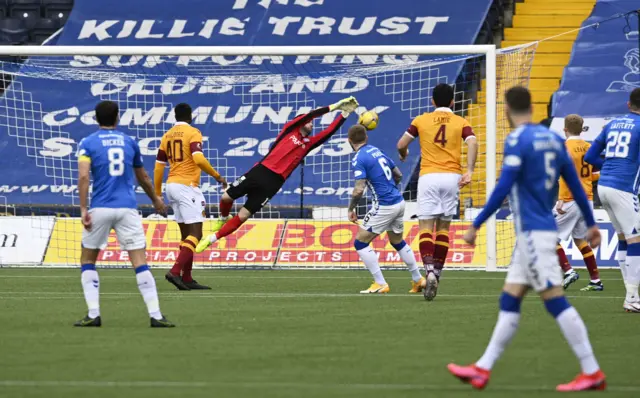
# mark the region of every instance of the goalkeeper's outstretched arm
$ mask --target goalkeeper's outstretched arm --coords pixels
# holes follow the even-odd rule
[[[359,102],[352,96],[343,99],[333,104],[315,109],[306,114],[300,115],[285,124],[281,132],[281,133],[290,131],[293,128],[303,126],[312,120],[327,113],[331,112],[337,109],[344,111],[342,116],[346,117],[357,108]],[[343,114],[347,112],[347,114]]]
[[[349,97],[327,107],[329,111],[340,110],[342,111],[326,129],[315,135],[311,139],[311,147],[313,149],[325,143],[332,135],[336,133],[346,120],[346,119],[359,105],[355,97]]]

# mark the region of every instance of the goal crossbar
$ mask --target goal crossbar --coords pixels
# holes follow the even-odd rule
[[[439,55],[483,54],[495,57],[496,49],[495,45],[424,45],[374,46],[370,45],[364,46],[90,46],[6,46],[0,46],[0,55],[19,56],[65,56],[84,55],[107,56],[188,56],[227,55],[284,56],[343,55]]]

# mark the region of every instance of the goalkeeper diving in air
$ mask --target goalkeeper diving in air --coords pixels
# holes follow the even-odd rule
[[[264,207],[281,188],[290,175],[310,152],[323,144],[335,134],[343,124],[348,116],[358,107],[358,101],[353,97],[348,97],[332,105],[316,109],[306,114],[300,115],[285,124],[266,156],[246,173],[228,187],[226,192],[222,195],[219,207],[220,218],[213,228],[214,233],[202,239],[196,247],[196,253],[201,253],[213,243],[233,233],[254,214]],[[311,137],[313,127],[313,119],[336,110],[342,111],[326,129]],[[243,196],[247,197],[244,205],[233,218],[228,217],[234,201]]]

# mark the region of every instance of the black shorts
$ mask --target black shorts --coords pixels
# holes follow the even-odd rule
[[[257,213],[260,209],[268,203],[271,199],[280,189],[285,182],[284,178],[261,164],[257,164],[245,174],[231,184],[226,193],[235,200],[243,196],[247,196],[247,200],[243,206],[253,214]]]

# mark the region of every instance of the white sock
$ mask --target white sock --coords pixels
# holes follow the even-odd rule
[[[382,285],[386,284],[386,280],[384,278],[380,269],[378,261],[378,257],[374,250],[368,245],[365,247],[357,250],[358,255],[364,263],[366,267],[370,272],[374,279],[375,283]]]
[[[632,243],[628,244],[626,261],[625,274],[626,300],[632,302],[636,302],[640,300],[638,293],[638,287],[640,283],[640,254],[639,256],[640,243]]]
[[[418,265],[416,261],[414,253],[410,246],[406,244],[403,240],[400,245],[395,246],[401,246],[399,250],[396,248],[401,258],[407,266],[408,270],[411,273],[413,282],[419,282],[422,277],[420,273]]]
[[[618,249],[617,258],[619,265],[620,270],[623,278],[623,282],[626,281],[626,269],[627,271],[626,264],[626,249],[622,251]]]
[[[150,317],[158,320],[163,318],[160,311],[159,302],[155,281],[147,265],[143,265],[135,269],[137,282],[139,290],[147,307]]]
[[[585,324],[577,311],[574,307],[570,307],[557,316],[556,320],[565,338],[571,347],[574,353],[579,360],[583,373],[588,374],[592,374],[600,369],[592,349]]]
[[[491,339],[482,357],[476,362],[476,366],[487,370],[491,370],[497,360],[502,354],[507,345],[508,345],[517,332],[520,318],[520,313],[516,312],[500,311]]]
[[[208,238],[211,244],[215,243],[218,240],[216,234],[211,234]]]
[[[82,265],[81,281],[86,302],[88,309],[88,313],[89,317],[94,318],[100,316],[99,297],[99,277],[94,265]]]

